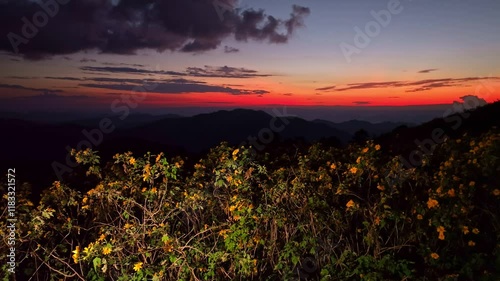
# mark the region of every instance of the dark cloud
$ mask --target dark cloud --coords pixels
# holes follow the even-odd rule
[[[81,63],[96,62],[98,62],[94,59],[90,59],[84,58],[80,60]]]
[[[336,88],[336,86],[327,86],[329,87],[324,87],[315,89],[315,90],[322,91],[326,91],[331,90]]]
[[[63,59],[68,61],[72,61],[72,58],[66,56],[64,57],[63,58]]]
[[[293,96],[293,94],[291,93],[285,93],[282,95],[289,96]]]
[[[334,91],[360,90],[361,89],[387,88],[406,87],[412,87],[405,92],[414,92],[425,91],[437,88],[445,87],[460,86],[466,85],[471,82],[485,80],[496,80],[500,79],[500,77],[469,77],[465,78],[453,78],[431,79],[422,80],[414,81],[399,81],[379,82],[357,83],[348,84],[344,87],[340,88],[335,88]]]
[[[0,88],[14,89],[25,90],[42,92],[47,93],[57,93],[64,92],[63,90],[59,90],[43,88],[37,88],[27,87],[20,85],[4,84],[0,84]]]
[[[232,47],[228,46],[224,46],[224,52],[227,53],[234,53],[239,52],[239,49]]]
[[[354,101],[353,104],[360,105],[367,105],[372,103],[368,101],[367,101]]]
[[[437,69],[426,69],[418,71],[418,73],[428,73],[439,70]]]
[[[63,80],[75,81],[79,81],[83,80],[81,78],[71,77],[43,77],[46,79]]]
[[[79,69],[89,71],[117,73],[138,74],[140,75],[151,74],[178,76],[205,77],[228,78],[241,78],[264,77],[273,76],[269,74],[261,74],[257,71],[244,68],[240,68],[224,66],[215,67],[217,66],[192,67],[188,67],[185,72],[141,69],[129,67],[96,67],[86,66]]]
[[[0,2],[0,50],[16,53],[11,41],[22,40],[17,45],[18,53],[29,59],[42,59],[55,55],[65,55],[95,49],[102,53],[123,54],[134,54],[141,49],[152,49],[160,52],[169,51],[198,52],[212,50],[218,47],[224,39],[232,36],[239,41],[255,40],[273,43],[286,43],[296,30],[303,25],[304,17],[311,13],[307,7],[293,6],[289,19],[279,19],[267,14],[262,10],[249,9],[245,10],[236,9],[238,0],[226,0],[222,18],[218,13],[213,0],[123,0],[119,1],[101,0],[71,1],[67,4],[59,6],[59,11],[49,18],[46,25],[31,32],[28,36],[23,35],[23,18],[32,23],[34,14],[43,11],[37,1],[27,0],[5,0]],[[278,32],[285,29],[284,33]]]
[[[191,93],[211,93],[215,92],[226,93],[233,95],[260,95],[270,93],[265,90],[256,90],[236,89],[228,87],[224,87],[215,85],[211,85],[188,83],[166,83],[151,83],[147,84],[148,88],[152,89],[147,92],[154,93],[174,94]],[[99,88],[116,90],[121,91],[134,91],[134,88],[138,85],[122,84],[110,84],[112,83],[104,84],[84,83],[79,85],[81,86],[93,88]]]
[[[120,63],[116,63],[106,62],[101,63],[104,65],[113,66],[124,66],[141,67],[145,67],[145,65],[141,64],[136,64]]]

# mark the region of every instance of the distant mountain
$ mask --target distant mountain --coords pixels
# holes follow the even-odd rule
[[[312,122],[318,123],[325,124],[331,127],[348,133],[354,135],[357,131],[361,130],[365,130],[371,137],[375,137],[380,135],[386,133],[390,132],[396,128],[403,126],[411,127],[416,125],[411,123],[396,122],[392,122],[372,123],[366,121],[354,120],[343,122],[337,123],[319,119],[317,119]]]
[[[488,131],[493,128],[500,128],[500,101],[498,101],[472,110],[461,113],[455,113],[442,118],[437,118],[413,128],[403,127],[398,128],[391,132],[382,135],[374,140],[378,143],[382,144],[385,149],[395,155],[401,155],[408,157],[411,152],[420,150],[418,144],[425,143],[435,142],[438,133],[451,138],[459,138],[466,133],[472,136],[478,136]]]
[[[78,120],[74,120],[70,122],[64,122],[68,123],[88,127],[98,127],[100,121],[104,118],[109,118],[117,128],[131,128],[140,126],[160,120],[174,118],[181,118],[180,115],[173,114],[155,115],[140,113],[131,114],[122,119],[117,115],[102,115],[101,117],[97,117]]]
[[[299,138],[310,141],[334,137],[345,143],[351,138],[350,134],[324,124],[308,121],[295,117],[288,117],[276,118],[264,112],[245,109],[238,109],[230,111],[222,111],[181,118],[169,118],[161,120],[139,127],[128,130],[124,133],[129,136],[140,136],[145,139],[164,143],[181,145],[188,150],[194,152],[199,152],[217,145],[222,141],[227,141],[234,145],[238,145],[242,142],[251,139],[257,139],[257,143],[261,144],[271,141]]]

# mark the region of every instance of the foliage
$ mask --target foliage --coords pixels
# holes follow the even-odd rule
[[[253,156],[247,147],[234,148],[224,144],[213,149],[188,172],[181,158],[168,160],[161,154],[136,157],[130,152],[116,155],[112,163],[101,166],[96,152],[89,150],[73,152],[75,160],[88,168],[87,176],[96,176],[100,182],[93,188],[82,193],[61,182],[56,182],[45,191],[36,207],[28,201],[26,192],[18,193],[18,255],[25,275],[47,280],[287,280],[295,278],[306,280],[478,280],[497,280],[500,275],[500,223],[499,219],[500,201],[500,134],[494,130],[479,138],[449,139],[435,149],[433,154],[425,156],[422,167],[404,169],[397,157],[392,158],[382,153],[379,145],[370,142],[341,149],[312,145],[306,152],[272,158],[267,155]],[[7,229],[1,221],[0,231]],[[0,260],[5,265],[5,254]],[[2,205],[7,206],[5,196]]]

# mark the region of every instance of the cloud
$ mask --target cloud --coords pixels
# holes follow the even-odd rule
[[[90,59],[84,58],[80,60],[81,63],[96,62],[98,62],[94,59]]]
[[[234,53],[239,52],[239,49],[232,47],[228,46],[224,46],[224,52],[227,53]]]
[[[463,101],[462,102],[456,101],[453,102],[454,105],[461,105],[459,106],[454,106],[455,109],[460,108],[464,110],[468,110],[483,106],[487,104],[486,100],[475,95],[466,95],[459,98]]]
[[[269,74],[261,74],[257,72],[259,71],[244,68],[240,68],[224,66],[204,66],[203,68],[199,67],[189,67],[183,72],[174,71],[152,70],[141,69],[129,67],[99,67],[85,66],[80,68],[81,70],[88,71],[102,72],[136,74],[140,75],[149,74],[153,74],[177,76],[206,77],[219,78],[241,78],[264,77],[273,76]]]
[[[315,89],[315,90],[322,91],[326,91],[331,90],[336,88],[336,86],[327,86],[329,87],[324,87]]]
[[[228,87],[224,87],[215,85],[209,85],[193,83],[184,83],[168,82],[166,83],[147,83],[148,87],[153,89],[147,92],[154,93],[173,94],[194,93],[212,93],[216,92],[223,93],[227,93],[233,95],[261,95],[269,93],[269,91],[263,90],[257,90],[237,89]],[[138,85],[124,84],[117,84],[111,83],[103,84],[87,83],[83,83],[78,85],[80,86],[94,88],[99,88],[115,90],[122,91],[134,91],[134,88]]]
[[[367,101],[354,101],[353,104],[360,105],[367,105],[372,103],[368,101]]]
[[[426,69],[418,71],[418,73],[428,73],[433,72],[439,70],[437,69]]]
[[[411,88],[405,91],[408,92],[416,92],[432,90],[432,89],[444,87],[461,86],[469,84],[471,82],[485,80],[499,80],[500,77],[468,77],[464,78],[451,78],[433,79],[429,79],[413,81],[398,81],[378,82],[352,83],[340,88],[335,88],[334,91],[339,91],[358,90],[380,88],[395,88],[404,87]]]
[[[179,0],[160,1],[152,0],[137,1],[131,0],[116,1],[112,0],[89,0],[87,1],[72,1],[59,7],[59,12],[53,17],[49,17],[49,23],[43,27],[38,29],[35,35],[26,42],[17,44],[18,52],[26,59],[43,59],[56,55],[66,55],[88,50],[97,50],[101,53],[131,55],[142,49],[150,49],[158,51],[201,52],[218,48],[224,39],[233,37],[238,41],[256,40],[272,43],[287,43],[296,30],[304,25],[304,18],[311,13],[308,8],[294,5],[288,19],[279,19],[266,14],[264,10],[245,9],[237,9],[239,0],[227,0],[223,16],[220,17],[213,0],[199,0],[195,1]],[[24,23],[21,19],[25,16],[31,23],[33,14],[43,10],[37,2],[32,0],[18,0],[14,1],[0,1],[0,34],[5,40],[0,40],[0,50],[16,53],[11,43],[14,32],[18,39],[23,36],[22,28]],[[10,40],[6,39],[10,32]]]
[[[101,63],[104,65],[113,66],[124,66],[141,67],[145,67],[145,65],[141,64],[136,64],[120,63],[116,63],[106,62]]]
[[[293,96],[293,94],[291,93],[285,93],[282,95],[287,96]]]
[[[5,84],[0,84],[0,88],[16,89],[23,90],[35,91],[47,93],[56,93],[65,92],[62,90],[58,90],[43,88],[38,88],[26,87],[21,85]]]

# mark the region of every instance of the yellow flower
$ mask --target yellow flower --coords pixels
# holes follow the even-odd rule
[[[87,204],[88,200],[88,197],[85,196],[82,200],[83,205],[84,204]]]
[[[453,189],[451,189],[447,192],[450,197],[455,197],[455,190]]]
[[[71,252],[73,253],[72,257],[74,261],[74,263],[78,263],[78,259],[80,254],[80,246],[76,246],[75,250]]]
[[[475,242],[471,240],[468,242],[468,245],[472,247],[473,246],[475,246]]]
[[[358,170],[356,167],[352,167],[350,170],[350,171],[352,174],[356,174]]]
[[[232,205],[231,207],[230,205],[229,211],[232,212],[236,209],[236,206]]]
[[[128,229],[132,227],[134,225],[127,223],[124,225],[125,230],[126,229]]]
[[[108,245],[104,246],[102,250],[103,255],[107,255],[111,253],[112,249],[112,247],[109,243]]]
[[[101,234],[99,238],[98,237],[98,241],[102,241],[105,240],[106,236],[105,234]]]
[[[431,257],[434,259],[438,259],[439,257],[440,256],[436,253],[431,253]]]
[[[364,148],[362,151],[362,153],[364,153],[368,152],[369,148]]]
[[[382,185],[378,184],[377,186],[377,190],[378,189],[382,191],[386,190],[384,189],[386,188]]]
[[[492,193],[494,194],[492,195],[499,196],[500,196],[500,190],[498,189],[494,189]]]
[[[361,161],[361,157],[358,157],[356,161],[356,162],[358,165]]]
[[[355,205],[354,201],[352,200],[351,200],[347,202],[346,207],[349,208],[356,206]]]
[[[333,162],[330,166],[331,169],[334,170],[336,169],[336,166]]]
[[[86,246],[83,251],[86,255],[90,255],[89,254],[92,250],[94,246],[94,243],[90,243],[87,248]]]
[[[239,149],[235,149],[232,153],[233,156],[237,155],[239,151]]]
[[[158,154],[155,160],[155,162],[159,162],[161,158],[162,154],[161,152],[160,154]]]
[[[138,262],[136,263],[135,263],[133,268],[136,272],[142,269],[143,264],[142,262]]]
[[[475,234],[479,234],[480,231],[476,228],[475,228],[471,231]]]
[[[422,220],[423,218],[424,217],[420,214],[418,214],[417,217],[418,220]]]
[[[465,235],[469,233],[469,228],[467,226],[463,226],[462,230]]]
[[[430,209],[438,206],[439,204],[440,203],[436,200],[431,198],[430,197],[427,203],[428,208]]]
[[[378,150],[376,151],[380,150],[381,146],[377,144],[375,147],[375,150]]]
[[[475,186],[475,182],[473,181],[472,181],[468,184],[472,187]]]
[[[134,165],[136,162],[135,158],[133,157],[132,156],[129,160],[129,163],[132,165]]]
[[[438,239],[440,240],[444,240],[445,238],[444,232],[446,232],[445,228],[443,226],[439,226],[438,228],[437,226],[437,231],[439,234]]]

